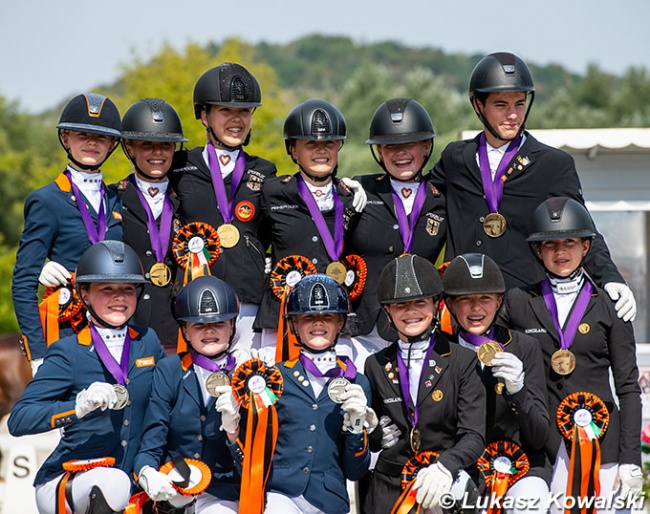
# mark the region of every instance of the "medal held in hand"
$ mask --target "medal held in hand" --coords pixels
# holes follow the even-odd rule
[[[340,377],[331,380],[328,386],[328,394],[332,401],[338,404],[342,404],[344,401],[341,397],[350,383],[347,379]]]
[[[227,374],[220,371],[212,373],[207,377],[206,382],[206,388],[209,394],[217,399],[220,395],[220,393],[216,391],[218,387],[226,385],[230,385],[230,380]]]

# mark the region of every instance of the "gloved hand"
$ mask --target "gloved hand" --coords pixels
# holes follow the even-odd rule
[[[619,318],[626,322],[634,321],[635,317],[636,317],[637,307],[633,292],[627,285],[622,283],[610,282],[604,286],[604,289],[612,300],[616,302],[615,309]]]
[[[352,206],[355,211],[359,213],[363,212],[367,202],[367,195],[361,184],[357,181],[347,177],[342,177],[341,180],[345,185],[353,194]]]
[[[525,372],[523,370],[523,364],[521,360],[513,354],[504,351],[496,354],[492,360],[492,372],[493,376],[504,380],[506,388],[509,394],[514,394],[518,392],[523,388]]]
[[[349,384],[341,395],[343,402],[341,408],[344,412],[344,417],[343,430],[353,433],[362,433],[366,419],[368,407],[367,399],[361,386],[357,384]]]
[[[379,423],[381,427],[382,433],[381,447],[384,449],[388,449],[396,444],[402,434],[401,430],[396,426],[398,425],[391,423],[391,419],[388,415],[384,415],[380,418]]]
[[[77,394],[76,399],[75,410],[78,418],[82,418],[89,413],[99,408],[103,411],[107,409],[112,409],[117,402],[117,397],[112,385],[104,382],[93,382],[88,388],[81,391]]]
[[[618,473],[613,486],[613,493],[616,493],[620,487],[619,497],[625,499],[632,498],[641,494],[642,492],[643,480],[641,468],[639,466],[632,464],[619,464],[618,469]]]
[[[250,351],[250,358],[255,358],[261,360],[266,366],[270,367],[275,365],[275,350],[271,348],[261,348],[257,349],[253,348]]]
[[[32,371],[32,378],[36,373],[43,362],[44,358],[38,358],[36,359],[32,359],[30,362],[31,369]]]
[[[68,284],[71,279],[71,275],[65,267],[54,261],[48,261],[43,267],[39,276],[39,282],[46,287],[56,287],[60,285]]]
[[[368,434],[370,434],[375,430],[378,425],[379,421],[376,413],[372,408],[368,407],[366,413],[366,419],[364,425]]]
[[[416,500],[421,505],[423,509],[433,508],[439,505],[441,496],[450,491],[453,482],[453,478],[450,472],[439,462],[435,462],[419,471],[416,478],[412,489],[417,491]]]
[[[166,501],[178,494],[172,483],[171,479],[167,475],[156,470],[150,466],[144,466],[140,471],[138,479],[139,484],[149,497],[154,501]]]
[[[230,385],[223,385],[215,388],[215,391],[220,394],[216,402],[216,410],[221,413],[222,419],[221,429],[231,434],[236,434],[239,428],[240,415],[239,411],[240,407],[239,403],[235,399]]]
[[[268,275],[270,275],[270,274],[272,270],[272,260],[270,256],[266,256],[268,257],[265,257],[265,262],[264,273]]]

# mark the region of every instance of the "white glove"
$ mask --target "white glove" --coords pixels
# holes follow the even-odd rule
[[[43,362],[44,358],[39,358],[35,359],[31,359],[30,364],[32,372],[32,377],[36,375],[36,373]]]
[[[612,300],[616,302],[615,309],[619,318],[626,322],[634,321],[635,317],[636,317],[637,307],[633,292],[627,285],[622,283],[610,282],[604,286],[604,289]]]
[[[618,473],[613,486],[613,493],[616,493],[620,487],[619,497],[625,499],[637,497],[642,493],[643,479],[641,468],[639,466],[632,464],[619,464],[618,469]]]
[[[237,432],[239,428],[240,415],[239,411],[240,407],[239,403],[235,399],[230,385],[223,385],[215,388],[215,391],[220,394],[216,402],[216,408],[217,412],[221,413],[222,419],[221,429],[228,433],[233,434]]]
[[[167,475],[156,470],[150,466],[144,466],[140,471],[138,482],[147,495],[154,501],[166,501],[178,494],[172,483],[171,479]]]
[[[416,500],[421,505],[423,509],[433,508],[439,505],[441,496],[450,491],[453,481],[451,473],[441,463],[437,462],[422,469],[418,473],[412,489],[417,491]]]
[[[401,430],[396,426],[398,425],[391,423],[391,419],[388,415],[384,415],[380,418],[379,423],[381,427],[382,433],[381,447],[384,449],[388,449],[396,444],[402,434]]]
[[[275,365],[275,349],[267,348],[261,348],[257,349],[253,348],[250,351],[250,358],[260,359],[266,366],[270,367]]]
[[[272,269],[272,260],[270,256],[266,256],[268,257],[265,257],[265,262],[264,273],[268,275],[271,273]]]
[[[355,211],[359,213],[363,212],[367,202],[367,195],[361,184],[357,181],[347,177],[342,177],[341,180],[345,185],[353,194],[352,206]]]
[[[520,391],[524,385],[524,378],[525,374],[522,361],[513,354],[506,352],[499,352],[492,358],[492,372],[493,376],[504,380],[506,388],[509,394],[514,394]]]
[[[68,284],[71,279],[71,275],[65,267],[54,261],[48,261],[43,267],[39,276],[39,282],[46,287],[56,287],[62,285]]]
[[[365,427],[368,434],[372,433],[378,425],[379,421],[376,413],[372,408],[368,407],[366,413],[366,418],[364,423],[364,427]]]
[[[344,417],[343,430],[358,434],[362,432],[365,424],[368,407],[367,399],[361,386],[357,384],[349,384],[341,395],[343,402],[341,408],[344,412]]]
[[[117,396],[112,385],[104,382],[93,382],[88,388],[81,391],[77,394],[76,399],[75,410],[78,418],[82,418],[89,413],[99,408],[103,411],[107,409],[112,409],[117,402]]]

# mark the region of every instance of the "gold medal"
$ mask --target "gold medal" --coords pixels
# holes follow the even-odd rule
[[[505,232],[507,223],[505,217],[499,213],[491,213],[484,217],[483,226],[484,230],[487,235],[493,238],[501,237]]]
[[[411,449],[413,453],[417,453],[421,446],[421,439],[420,432],[418,427],[414,426],[410,432],[409,438]]]
[[[153,285],[160,287],[165,287],[170,283],[171,279],[171,270],[165,263],[161,262],[157,262],[152,265],[149,271],[149,276],[151,281]]]
[[[240,237],[239,230],[233,224],[227,223],[222,225],[217,228],[217,233],[219,236],[222,247],[227,248],[231,248],[237,245],[239,241]]]
[[[344,401],[341,397],[350,383],[347,379],[339,377],[331,380],[328,386],[328,394],[332,401],[340,405]]]
[[[478,359],[486,366],[492,366],[492,360],[496,354],[503,351],[501,347],[498,342],[492,341],[487,341],[479,346],[477,352]]]
[[[129,395],[128,391],[124,385],[118,384],[114,384],[113,388],[117,397],[117,403],[113,406],[113,410],[120,410],[124,409],[127,405],[129,401]]]
[[[334,261],[329,264],[326,269],[326,274],[334,279],[339,285],[345,283],[347,270],[343,264],[337,261]]]
[[[220,393],[215,390],[219,387],[226,385],[230,385],[230,380],[227,374],[223,372],[215,372],[210,374],[207,378],[205,383],[207,391],[210,395],[216,398],[220,397]]]
[[[551,357],[551,367],[558,375],[565,376],[570,374],[576,369],[576,360],[575,356],[571,351],[564,349],[559,349]]]

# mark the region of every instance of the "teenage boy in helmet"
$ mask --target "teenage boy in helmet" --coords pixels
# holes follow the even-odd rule
[[[529,220],[536,207],[548,197],[566,196],[584,204],[581,186],[573,159],[567,153],[540,143],[524,127],[534,99],[535,87],[530,70],[521,58],[511,53],[499,52],[484,57],[473,70],[469,85],[469,97],[473,108],[485,128],[475,139],[449,143],[432,171],[431,180],[445,195],[449,223],[447,235],[446,261],[460,254],[480,250],[498,263],[503,273],[507,289],[537,282],[543,278],[543,270],[530,251],[526,241]],[[637,311],[634,296],[615,266],[602,236],[597,234],[593,242],[594,248],[585,264],[595,281],[602,286],[616,303],[617,314],[626,321],[633,320]]]
[[[356,177],[368,195],[368,203],[350,236],[345,253],[360,255],[367,267],[366,283],[360,298],[352,304],[356,315],[347,326],[361,356],[356,361],[361,364],[368,355],[384,348],[394,334],[390,329],[387,318],[377,299],[377,280],[381,271],[392,259],[404,253],[413,253],[435,262],[445,243],[446,227],[444,197],[422,175],[433,150],[435,136],[432,122],[425,108],[415,100],[404,98],[394,98],[378,106],[370,124],[368,144],[375,159],[384,172]]]
[[[271,262],[275,264],[287,256],[297,255],[310,261],[319,273],[330,273],[342,282],[346,272],[342,264],[344,242],[357,215],[354,195],[343,180],[337,177],[339,153],[346,139],[346,124],[342,114],[332,103],[319,99],[310,99],[300,104],[290,111],[284,123],[284,136],[287,153],[298,166],[298,172],[293,175],[278,177],[266,182],[263,189],[260,207],[263,218],[260,233],[265,246],[270,244],[272,252]],[[271,285],[268,281],[254,327],[263,330],[262,347],[272,347],[276,344],[281,302],[271,289]],[[332,270],[339,271],[337,276]]]
[[[24,208],[24,228],[20,239],[13,276],[12,295],[16,316],[23,336],[21,344],[34,372],[42,361],[47,345],[54,340],[73,333],[71,323],[61,323],[55,335],[45,333],[40,321],[37,293],[39,282],[48,287],[55,288],[64,284],[69,286],[71,275],[81,256],[92,244],[105,240],[122,240],[121,202],[115,193],[106,189],[100,168],[117,146],[121,135],[120,113],[111,100],[99,94],[89,93],[75,96],[63,109],[57,126],[59,140],[69,159],[67,167],[54,182],[35,191],[28,196]],[[62,295],[58,300],[64,304]]]
[[[180,201],[181,223],[206,222],[217,230],[220,237],[221,253],[211,268],[211,274],[225,280],[234,288],[241,303],[238,321],[238,343],[242,348],[259,347],[259,336],[253,333],[252,326],[268,277],[265,273],[265,248],[259,240],[258,231],[260,216],[259,202],[263,183],[277,173],[273,162],[246,153],[243,148],[250,142],[253,113],[262,104],[260,87],[255,77],[241,65],[234,63],[224,63],[205,72],[194,85],[194,115],[206,129],[207,145],[188,151],[177,152],[170,178],[171,184]]]
[[[154,328],[169,355],[177,352],[178,328],[173,315],[173,296],[177,266],[171,251],[173,238],[180,225],[178,217],[179,201],[169,185],[168,175],[177,145],[187,141],[184,136],[180,118],[174,108],[162,99],[146,98],[138,101],[128,108],[122,119],[123,151],[134,167],[134,172],[116,184],[110,186],[121,198],[123,206],[122,220],[123,228],[123,240],[138,253],[145,269],[145,276],[148,280],[134,317],[134,323]]]
[[[37,472],[35,480],[36,502],[39,513],[110,514],[121,512],[128,503],[131,492],[131,475],[143,428],[144,414],[149,401],[154,367],[165,355],[156,334],[146,327],[126,326],[135,311],[140,290],[146,282],[140,261],[133,249],[119,241],[102,241],[88,248],[81,257],[76,268],[75,286],[89,314],[90,323],[77,334],[66,337],[52,344],[48,349],[43,363],[12,410],[8,422],[9,432],[15,436],[40,433],[55,429],[64,429],[59,443]]]
[[[640,439],[641,423],[641,404],[633,329],[631,323],[619,319],[612,304],[604,291],[594,284],[584,267],[596,234],[596,228],[586,208],[574,199],[559,197],[546,200],[533,212],[528,240],[546,272],[543,280],[528,287],[509,291],[501,314],[506,325],[532,335],[537,339],[543,354],[549,401],[548,406],[549,416],[556,428],[552,429],[546,442],[546,450],[553,464],[552,493],[575,497],[614,497],[618,489],[618,498],[623,501],[640,494],[642,490]],[[590,421],[599,422],[609,417],[608,427],[601,426],[584,439],[598,447],[599,459],[591,468],[582,461],[560,427],[590,427]],[[562,404],[575,408],[567,420],[558,408]],[[601,489],[580,489],[579,484],[597,484],[599,480]],[[580,416],[587,408],[590,412],[586,424]],[[598,398],[600,403],[582,398],[589,394]],[[557,505],[553,502],[550,512],[559,512]],[[606,508],[598,507],[598,512],[611,512]],[[610,373],[613,378],[614,390],[610,387]],[[624,503],[615,508],[625,510]],[[583,474],[572,472],[582,468]],[[567,483],[575,486],[567,491]]]
[[[486,398],[474,353],[451,342],[437,327],[438,306],[443,290],[441,278],[432,262],[414,255],[403,255],[390,262],[380,273],[378,289],[379,299],[398,335],[394,343],[366,359],[365,373],[370,382],[374,407],[383,430],[372,433],[370,438],[371,450],[380,451],[376,467],[372,473],[362,511],[371,514],[390,513],[402,493],[401,476],[406,462],[431,450],[439,456],[420,471],[412,486],[421,508],[439,510],[442,496],[453,490],[455,494],[472,491],[476,487],[463,469],[473,467],[484,449]]]
[[[337,342],[349,314],[349,303],[346,289],[326,274],[314,274],[305,277],[291,290],[286,307],[286,315],[301,348],[299,358],[276,365],[284,378],[282,395],[276,405],[278,422],[278,436],[266,490],[265,514],[344,514],[349,512],[350,504],[345,480],[359,481],[366,473],[371,459],[365,438],[377,425],[376,415],[369,406],[370,390],[367,380],[348,357],[340,355],[336,350]],[[233,413],[234,420],[238,420],[238,413]]]
[[[154,502],[170,502],[179,508],[170,512],[180,513],[185,512],[182,499],[172,484],[170,475],[158,471],[160,466],[177,457],[196,459],[210,466],[212,479],[205,492],[197,496],[196,511],[203,513],[238,513],[238,506],[240,478],[235,468],[228,441],[233,445],[238,435],[238,422],[226,423],[220,412],[220,398],[231,393],[228,378],[237,364],[231,347],[235,336],[239,303],[233,288],[223,281],[213,276],[199,276],[182,288],[175,302],[175,316],[188,346],[188,351],[164,360],[156,368],[153,379],[152,394],[145,418],[145,432],[133,469],[138,473],[140,485]]]
[[[507,504],[512,501],[513,507],[503,509],[505,513],[546,512],[551,470],[543,447],[550,429],[550,421],[547,409],[548,402],[542,355],[536,340],[530,336],[515,332],[495,323],[505,290],[505,284],[499,267],[490,257],[476,252],[455,257],[446,269],[443,278],[445,301],[454,322],[456,343],[476,352],[481,363],[481,374],[487,397],[486,452],[482,455],[489,466],[483,469],[479,481],[483,494],[491,500],[499,498]],[[512,479],[506,474],[507,490],[500,490],[498,483],[503,483],[504,479],[495,480],[498,472],[504,472],[506,462],[512,464],[506,471],[514,473]],[[525,456],[525,462],[517,447]]]

